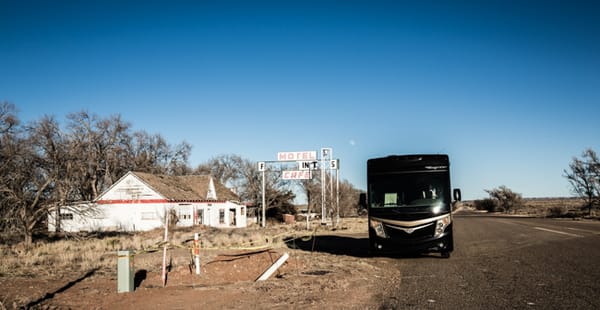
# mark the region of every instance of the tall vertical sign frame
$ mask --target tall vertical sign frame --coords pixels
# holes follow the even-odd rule
[[[326,226],[328,215],[326,205],[329,201],[332,210],[334,205],[333,188],[333,179],[330,170],[336,170],[336,195],[335,202],[337,213],[336,217],[337,219],[336,223],[339,222],[339,159],[333,159],[333,149],[329,147],[320,148],[319,159],[316,151],[288,152],[277,152],[277,161],[261,161],[257,162],[257,169],[262,175],[262,213],[261,226],[266,228],[266,178],[265,174],[267,170],[267,163],[298,162],[298,171],[281,171],[288,174],[290,180],[297,179],[301,179],[312,178],[311,170],[316,170],[318,163],[321,171],[321,224]],[[326,182],[329,182],[330,197],[328,202]],[[310,214],[307,214],[307,229],[309,229],[308,220]],[[333,212],[331,215],[333,220]]]

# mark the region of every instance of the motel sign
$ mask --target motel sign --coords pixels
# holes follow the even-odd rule
[[[317,152],[315,151],[302,151],[300,152],[278,152],[277,155],[277,160],[280,161],[313,161],[317,160]]]
[[[313,178],[312,171],[321,170],[321,204],[322,210],[321,225],[325,224],[327,215],[326,206],[326,200],[333,212],[334,199],[333,178],[329,176],[329,184],[331,196],[328,200],[326,194],[326,184],[327,176],[334,172],[336,177],[336,195],[335,202],[337,213],[337,217],[339,222],[339,159],[333,159],[333,148],[321,148],[320,152],[314,151],[309,151],[277,152],[277,161],[261,161],[257,162],[257,169],[262,175],[262,227],[266,227],[266,212],[265,173],[269,171],[267,164],[274,163],[278,163],[280,167],[290,168],[290,162],[297,162],[296,170],[280,170],[282,180],[309,180]],[[307,230],[310,226],[309,217],[307,217]]]

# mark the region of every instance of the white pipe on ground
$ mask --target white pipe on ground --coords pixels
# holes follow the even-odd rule
[[[289,254],[288,253],[284,253],[278,260],[257,279],[257,281],[262,281],[268,279],[277,269],[281,267],[285,261],[289,258]]]

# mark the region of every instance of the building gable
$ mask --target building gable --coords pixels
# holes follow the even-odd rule
[[[167,198],[162,195],[142,180],[132,172],[129,172],[115,183],[106,191],[98,197],[97,202],[100,203],[124,203],[128,202],[132,203],[137,202],[166,202]]]

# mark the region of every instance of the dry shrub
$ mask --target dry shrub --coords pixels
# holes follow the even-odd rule
[[[62,236],[63,239],[50,238],[44,241],[38,241],[28,248],[24,244],[0,245],[0,276],[22,276],[61,275],[71,273],[84,273],[94,269],[116,274],[116,251],[127,249],[135,251],[135,269],[157,270],[162,263],[162,247],[158,245],[164,240],[164,229],[156,229],[146,232],[115,234],[87,234]],[[200,234],[201,247],[205,250],[210,249],[224,250],[238,248],[248,248],[260,246],[270,246],[274,247],[285,246],[284,240],[289,237],[295,237],[313,234],[327,234],[334,230],[344,230],[350,232],[365,232],[367,225],[366,218],[345,218],[335,227],[330,224],[322,227],[319,221],[312,222],[310,231],[306,230],[305,222],[294,225],[271,224],[265,228],[255,225],[244,228],[221,229],[204,226],[173,229],[169,234],[169,241],[172,246],[169,255],[171,263],[177,266],[186,265],[190,262],[190,251],[195,231]]]
[[[548,215],[548,217],[562,217],[566,215],[568,211],[566,207],[562,206],[553,206],[547,209]]]
[[[476,209],[479,210],[491,212],[495,212],[498,211],[498,205],[496,201],[496,200],[490,198],[486,198],[481,200],[476,200],[473,202]]]

